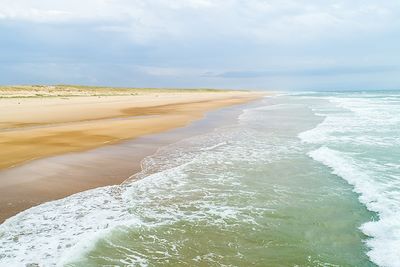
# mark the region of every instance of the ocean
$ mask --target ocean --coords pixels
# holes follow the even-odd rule
[[[142,163],[143,170],[122,185],[93,189],[31,208],[9,219],[0,226],[0,266],[267,266],[400,266],[400,92],[378,92],[281,93],[241,107],[240,115],[230,123],[218,126],[205,133],[189,137],[161,148],[155,154],[144,159]]]

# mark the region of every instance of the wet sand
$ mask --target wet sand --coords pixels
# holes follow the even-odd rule
[[[259,98],[259,94],[241,93],[228,93],[208,95],[178,97],[180,94],[169,95],[160,100],[160,94],[146,103],[137,99],[132,100],[130,96],[106,97],[100,103],[90,97],[73,99],[73,103],[82,103],[86,112],[74,105],[66,104],[68,99],[52,99],[44,105],[46,98],[30,100],[23,111],[13,113],[13,121],[6,121],[2,115],[2,128],[0,132],[0,150],[2,169],[0,173],[0,222],[21,211],[38,204],[63,197],[92,188],[120,183],[136,172],[140,171],[140,161],[146,156],[153,154],[159,147],[176,141],[184,137],[212,127],[212,116],[183,128],[172,130],[177,127],[182,127],[204,116],[205,112],[228,106],[247,102]],[[35,103],[43,103],[32,115],[25,118],[27,106],[31,110]],[[64,102],[63,112],[49,112],[52,108],[61,106]],[[8,103],[17,101],[22,99],[7,99]],[[219,111],[209,114],[227,114]],[[226,122],[227,118],[223,118],[218,123]]]
[[[241,92],[233,93],[170,93],[150,94],[142,96],[109,96],[101,98],[93,97],[54,98],[24,99],[0,99],[0,169],[12,167],[31,160],[64,153],[87,150],[107,144],[160,132],[173,128],[184,126],[191,121],[201,118],[204,112],[222,107],[249,101],[256,98],[255,94]]]

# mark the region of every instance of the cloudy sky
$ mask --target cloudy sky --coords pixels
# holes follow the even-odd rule
[[[0,0],[0,84],[72,84],[161,87],[208,87],[289,90],[400,89],[400,2],[395,0],[242,0],[42,0]]]

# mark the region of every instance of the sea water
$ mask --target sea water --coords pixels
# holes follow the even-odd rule
[[[143,161],[143,171],[122,185],[99,188],[31,208],[9,219],[0,226],[0,266],[89,266],[390,266],[400,266],[400,94],[387,92],[359,93],[319,93],[285,94],[265,98],[244,108],[235,122],[161,148],[158,152]]]

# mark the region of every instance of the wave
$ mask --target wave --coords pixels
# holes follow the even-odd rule
[[[300,134],[302,145],[295,135],[306,128],[303,124],[296,132],[289,129],[298,126],[299,117],[302,122],[299,102],[291,102],[265,99],[260,106],[245,109],[236,124],[217,128],[213,132],[186,139],[160,149],[153,155],[142,160],[142,172],[134,175],[122,185],[99,188],[76,194],[67,198],[43,204],[25,211],[9,219],[0,226],[0,247],[5,248],[0,251],[0,266],[23,266],[36,263],[46,266],[75,266],[73,262],[96,260],[87,255],[100,248],[99,243],[107,243],[106,249],[122,252],[114,258],[123,264],[145,266],[153,262],[150,254],[174,252],[172,257],[185,250],[176,243],[174,231],[182,231],[182,222],[192,225],[206,225],[216,231],[228,229],[228,233],[243,234],[232,225],[246,224],[245,228],[266,231],[265,225],[256,225],[266,210],[273,211],[276,206],[266,204],[263,197],[268,194],[268,188],[274,184],[261,177],[259,181],[254,181],[247,174],[252,170],[259,170],[271,163],[279,170],[279,164],[295,164],[302,164],[303,160],[313,162],[304,155],[312,147],[308,155],[313,159],[329,167],[332,172],[346,180],[360,196],[360,201],[372,211],[379,213],[379,220],[366,223],[359,228],[372,239],[366,240],[370,250],[368,254],[371,260],[383,266],[391,267],[400,260],[396,247],[400,247],[398,221],[400,198],[395,187],[400,185],[389,179],[383,183],[357,157],[357,153],[342,151],[338,148],[340,143],[362,145],[360,137],[351,118],[357,112],[350,110],[344,111],[342,107],[322,106],[313,107],[314,112],[326,117],[316,128]],[[294,121],[282,128],[280,114],[286,115]],[[385,167],[397,170],[399,165],[395,162],[388,162]],[[135,240],[127,245],[125,237],[133,232]],[[379,141],[379,136],[362,135],[367,139]],[[276,128],[272,127],[270,118],[278,118]],[[357,130],[369,125],[364,122],[357,124]],[[156,243],[161,243],[163,247],[157,249]],[[162,234],[172,231],[167,238]],[[112,262],[108,257],[101,262]],[[213,263],[212,259],[201,262]],[[390,143],[392,139],[388,140],[382,142]],[[283,200],[278,197],[276,203]],[[308,108],[304,114],[309,115]]]
[[[166,169],[150,175],[144,175],[149,170],[144,170],[141,175],[145,177],[140,180],[122,185],[102,187],[78,193],[62,199],[45,203],[22,212],[6,220],[0,227],[0,247],[7,248],[0,252],[0,266],[22,266],[38,264],[45,266],[61,266],[80,257],[95,246],[97,240],[105,237],[117,229],[123,227],[137,227],[141,226],[154,227],[161,223],[170,223],[171,218],[161,218],[160,215],[150,214],[154,217],[158,217],[159,220],[144,220],[143,214],[132,211],[132,207],[139,207],[146,205],[146,201],[150,201],[147,195],[154,192],[159,188],[166,187],[165,184],[171,183],[176,187],[179,182],[181,169],[191,163],[190,162]],[[148,212],[152,212],[149,208]]]
[[[360,228],[363,233],[373,238],[366,241],[371,250],[367,253],[371,260],[381,266],[394,267],[398,267],[400,263],[400,255],[399,251],[400,245],[400,226],[398,222],[400,221],[400,208],[398,205],[400,202],[400,192],[396,194],[397,201],[393,204],[393,195],[389,194],[388,186],[379,183],[361,168],[358,165],[351,156],[324,146],[309,153],[311,158],[322,163],[331,169],[333,174],[337,175],[345,180],[354,187],[354,191],[360,195],[359,200],[371,211],[379,213],[379,220],[365,223]]]
[[[398,174],[397,151],[400,144],[400,139],[396,133],[400,123],[399,95],[392,96],[377,94],[354,95],[344,94],[339,96],[324,96],[320,98],[326,100],[331,104],[314,107],[312,112],[325,116],[324,120],[314,128],[299,134],[298,136],[302,142],[318,148],[308,153],[311,158],[330,168],[332,173],[342,178],[348,182],[359,196],[359,201],[366,206],[369,210],[378,214],[379,219],[368,222],[360,226],[361,231],[371,238],[365,242],[370,249],[367,254],[372,261],[380,266],[393,267],[400,267],[400,182]]]
[[[153,155],[142,160],[142,171],[132,176],[123,185],[103,187],[86,191],[58,200],[49,202],[33,207],[10,218],[0,225],[0,247],[5,248],[0,251],[0,266],[25,266],[29,264],[38,264],[45,266],[62,266],[81,257],[95,247],[98,240],[106,238],[122,228],[143,227],[150,228],[175,223],[183,218],[187,221],[206,218],[209,225],[225,223],[227,219],[240,217],[242,221],[252,222],[251,211],[223,204],[216,204],[208,200],[210,195],[217,199],[223,197],[225,193],[218,194],[213,186],[219,183],[235,187],[236,197],[243,195],[250,196],[251,192],[236,189],[241,184],[239,180],[230,181],[231,177],[224,175],[231,163],[227,160],[238,158],[252,162],[263,158],[270,160],[271,150],[261,146],[242,157],[244,147],[254,134],[251,130],[236,131],[227,127],[222,127],[211,133],[189,138],[161,148]],[[193,179],[189,182],[184,169],[193,164],[196,168],[195,173],[206,175],[207,164],[218,164],[224,169],[219,176],[209,175],[210,185],[204,184],[196,185]],[[131,262],[147,264],[146,258],[137,254]],[[242,140],[247,134],[246,143],[241,145],[228,140]],[[184,209],[189,203],[194,207],[192,213]],[[187,200],[182,202],[182,211],[178,206],[180,199]],[[203,183],[205,179],[199,179],[198,183]],[[197,198],[204,196],[206,200]],[[195,172],[192,168],[189,173]]]
[[[88,240],[93,240],[93,235],[101,235],[123,222],[129,217],[136,222],[134,218],[125,210],[121,208],[120,201],[117,191],[118,186],[111,186],[82,192],[63,199],[46,203],[29,209],[20,213],[13,217],[6,220],[0,227],[0,236],[1,234],[0,246],[7,249],[2,250],[0,256],[0,266],[24,266],[27,264],[42,264],[45,266],[54,266],[63,259],[69,258],[76,245],[80,243],[80,249],[88,248],[94,243]]]
[[[343,144],[367,146],[372,147],[376,146],[383,147],[391,147],[400,145],[400,139],[397,133],[397,129],[400,125],[400,99],[389,103],[384,98],[374,99],[363,99],[352,97],[319,97],[334,105],[322,105],[311,108],[315,115],[324,117],[323,121],[314,128],[307,131],[301,132],[298,136],[302,142],[313,144],[332,144],[339,145]]]

